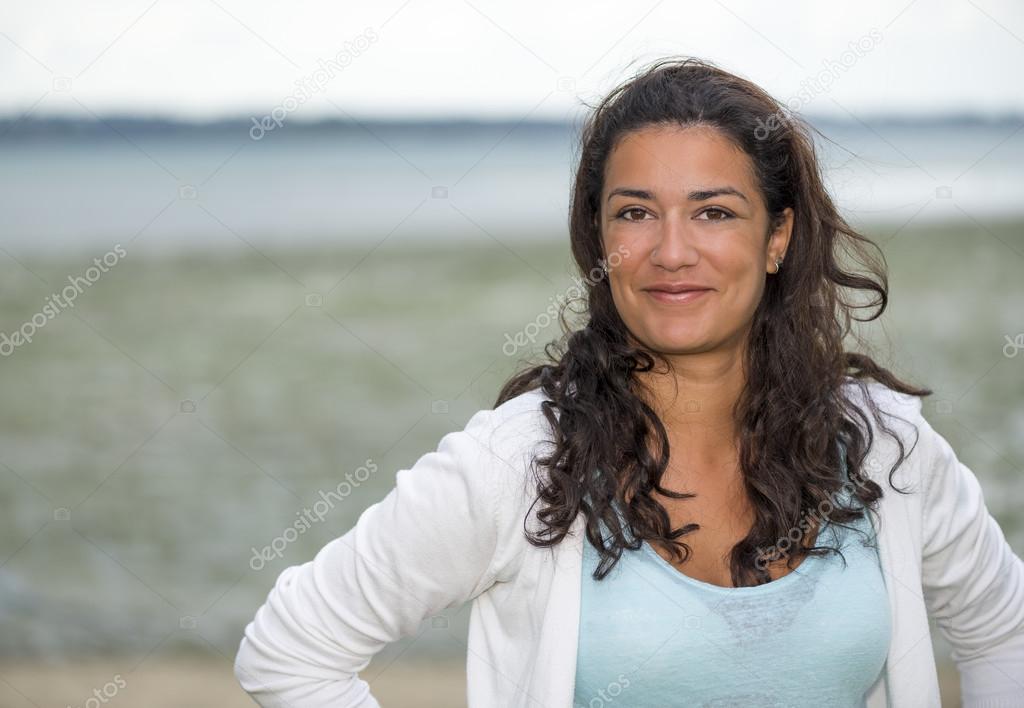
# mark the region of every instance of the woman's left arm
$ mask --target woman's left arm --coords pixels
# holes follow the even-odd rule
[[[918,421],[922,461],[927,471],[925,484],[922,583],[927,608],[943,635],[953,645],[952,658],[960,672],[962,701],[965,708],[997,708],[1024,706],[1024,561],[1013,552],[996,520],[988,512],[979,481],[971,469],[960,461],[949,443],[920,415]]]

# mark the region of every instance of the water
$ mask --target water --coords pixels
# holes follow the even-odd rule
[[[75,133],[14,125],[0,140],[0,225],[5,249],[48,254],[105,251],[115,242],[131,241],[133,248],[171,252],[184,247],[220,250],[246,245],[287,248],[376,242],[396,231],[426,242],[495,239],[514,242],[543,239],[566,231],[576,129],[568,124],[517,124],[417,127],[379,125],[294,129],[289,125],[254,142],[245,123],[187,130],[169,130],[131,122],[81,128]],[[1024,135],[1019,121],[971,124],[946,123],[865,125],[816,121],[825,138],[817,136],[826,180],[844,213],[857,225],[904,222],[937,223],[947,220],[1013,218],[1024,214]]]

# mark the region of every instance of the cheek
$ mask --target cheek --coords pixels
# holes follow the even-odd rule
[[[752,314],[756,309],[764,292],[764,280],[763,269],[757,265],[747,262],[733,272],[728,284],[728,300],[735,308],[742,311],[746,314]]]
[[[604,231],[602,237],[605,253],[609,254],[613,252],[628,253],[634,258],[638,257],[643,248],[645,237],[642,229],[634,228],[621,228],[611,223]]]
[[[643,241],[633,236],[625,237],[620,234],[616,234],[613,229],[604,240],[604,250],[615,278],[625,287],[636,279],[644,267],[645,260],[649,255]]]
[[[728,301],[749,310],[752,300],[755,306],[763,291],[765,274],[764,269],[763,256],[755,249],[745,247],[741,249],[722,249],[707,253],[707,258],[713,265]]]
[[[628,322],[642,315],[647,307],[643,293],[637,292],[634,288],[637,282],[637,263],[635,257],[630,260],[624,259],[612,270],[609,283],[613,302],[621,317]]]

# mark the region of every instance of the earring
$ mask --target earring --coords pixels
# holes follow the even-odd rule
[[[783,259],[779,258],[776,258],[775,261],[776,269],[774,273],[778,273],[780,269],[782,262]]]

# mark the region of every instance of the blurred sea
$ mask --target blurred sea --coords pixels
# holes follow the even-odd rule
[[[557,239],[565,232],[577,126],[569,123],[289,123],[252,140],[252,124],[234,120],[197,126],[113,117],[101,123],[66,120],[0,121],[0,231],[5,249],[55,255],[73,250],[105,252],[114,240],[130,240],[135,250],[230,249],[244,242],[263,247],[291,248],[375,243],[396,229],[428,245],[443,240],[476,241],[492,236],[513,242]],[[871,122],[815,120],[816,138],[829,187],[852,223],[933,223],[970,216],[984,222],[1020,215],[1024,209],[1024,117],[985,121],[963,117],[920,121],[892,119]]]
[[[0,364],[0,656],[46,656],[198,650],[233,657],[241,631],[283,567],[308,560],[391,488],[396,470],[409,467],[478,409],[491,407],[501,382],[559,331],[541,315],[573,286],[565,223],[573,153],[571,127],[551,124],[287,126],[254,142],[241,122],[193,128],[134,120],[111,120],[104,124],[20,121],[0,125],[0,332],[11,334],[43,309],[49,297],[119,244],[127,254]],[[877,359],[913,381],[936,389],[925,413],[982,481],[990,507],[1017,553],[1024,553],[1024,355],[1024,284],[1024,134],[1014,122],[892,123],[818,125],[839,146],[822,143],[828,182],[847,215],[881,243],[890,267],[890,311],[867,330]],[[463,655],[468,608],[451,612],[388,652]],[[370,461],[376,470],[304,532],[285,536],[304,510]],[[536,346],[509,353],[506,338],[535,325]],[[276,541],[280,551],[260,565],[253,554]]]

